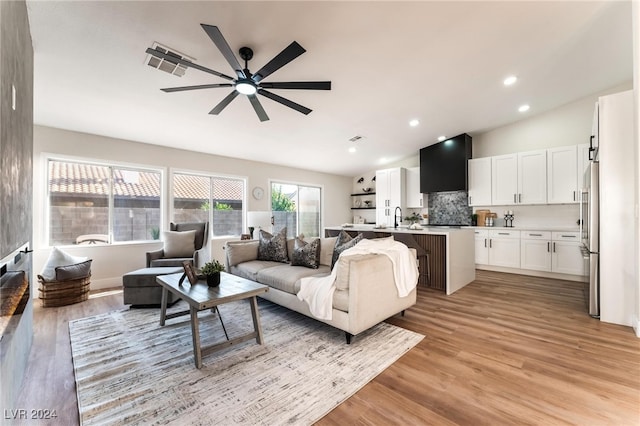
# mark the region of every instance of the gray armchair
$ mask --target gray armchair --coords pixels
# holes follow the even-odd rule
[[[170,223],[170,232],[164,233],[164,248],[146,253],[146,267],[165,267],[182,266],[182,262],[190,260],[195,267],[199,267],[201,262],[209,258],[209,253],[207,253],[209,237],[208,236],[208,222],[200,223]]]

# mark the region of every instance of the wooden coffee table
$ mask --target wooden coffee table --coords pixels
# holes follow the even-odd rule
[[[158,276],[156,280],[162,288],[162,295],[160,319],[160,325],[165,326],[165,320],[185,315],[190,314],[195,364],[197,368],[202,368],[202,357],[221,349],[255,338],[258,345],[263,343],[262,331],[257,303],[257,295],[268,291],[268,286],[263,285],[222,271],[220,285],[216,287],[209,287],[203,279],[192,285],[185,279],[182,284],[178,284],[183,273]],[[199,311],[210,309],[216,309],[219,305],[247,298],[251,307],[254,328],[253,332],[227,340],[217,344],[202,348],[200,342],[199,324],[197,315]],[[167,314],[168,291],[190,304],[190,310]]]

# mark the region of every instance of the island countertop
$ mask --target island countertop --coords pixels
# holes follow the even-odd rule
[[[447,227],[425,227],[421,229],[410,229],[406,226],[398,227],[374,228],[374,225],[349,224],[340,226],[325,227],[325,236],[336,236],[343,230],[354,236],[359,233],[363,234],[364,238],[377,238],[393,235],[395,239],[416,250],[420,268],[419,284],[444,291],[449,295],[475,280],[475,234],[473,228]]]
[[[397,228],[390,227],[382,228],[377,228],[373,225],[352,224],[348,225],[334,226],[326,227],[325,230],[341,230],[361,232],[396,233],[414,234],[437,235],[449,235],[453,233],[468,232],[472,232],[474,228],[468,227],[458,227],[436,226],[431,227],[423,225],[421,229],[411,229],[404,225]]]

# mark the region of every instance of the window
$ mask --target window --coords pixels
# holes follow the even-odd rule
[[[48,195],[49,245],[87,244],[152,240],[158,239],[161,221],[161,192],[162,172],[158,170],[126,167],[49,159],[48,164]]]
[[[243,232],[243,205],[245,183],[243,179],[235,178],[179,173],[173,173],[173,222],[177,223],[188,222],[209,222],[211,231],[214,236],[240,236]]]
[[[320,237],[321,187],[272,182],[271,189],[272,213],[275,233],[287,225],[288,236],[303,234],[307,237]]]

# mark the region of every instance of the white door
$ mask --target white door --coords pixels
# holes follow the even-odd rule
[[[489,255],[488,238],[486,235],[480,236],[476,234],[475,239],[475,264],[483,264],[485,265],[489,263]]]
[[[407,208],[424,208],[424,194],[420,192],[420,167],[415,167],[406,169],[406,202]]]
[[[551,244],[550,240],[534,239],[521,239],[521,268],[524,269],[544,271],[551,271]]]
[[[589,158],[589,152],[590,144],[578,144],[577,147],[577,178],[578,190],[584,189],[584,174],[590,161]]]
[[[578,152],[576,144],[571,146],[552,148],[547,150],[547,179],[548,183],[547,200],[548,204],[571,203],[576,203],[579,201],[578,194],[578,182],[577,178],[578,174],[577,170]]]
[[[468,193],[469,199],[469,206],[488,206],[492,204],[491,193],[492,182],[491,167],[491,157],[472,159],[468,161],[469,179],[469,189]]]
[[[389,209],[390,202],[389,197],[389,170],[380,170],[376,172],[376,225],[388,225]]]
[[[518,185],[517,181],[518,175],[518,158],[517,154],[504,155],[491,157],[492,162],[491,167],[491,193],[492,205],[512,205],[517,203],[517,199]]]
[[[547,200],[546,194],[547,190],[546,155],[546,150],[537,150],[528,152],[518,153],[518,163],[517,167],[518,181],[518,187],[517,204],[546,204]]]

